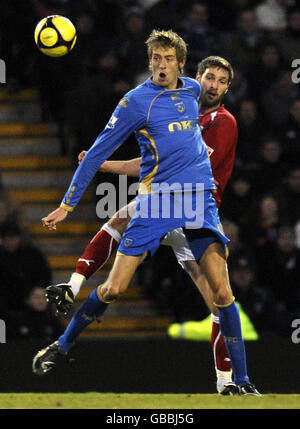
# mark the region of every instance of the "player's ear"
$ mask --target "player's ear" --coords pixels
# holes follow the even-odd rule
[[[200,81],[202,76],[198,71],[195,78],[199,83]]]
[[[225,95],[228,91],[230,86],[230,83],[229,83],[225,92],[224,93]]]
[[[184,66],[186,62],[186,58],[185,58],[180,62],[178,63],[178,67],[181,74],[183,71]]]

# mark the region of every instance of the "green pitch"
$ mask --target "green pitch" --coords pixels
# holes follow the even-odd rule
[[[126,394],[102,393],[91,392],[87,393],[63,393],[59,394],[43,393],[14,393],[0,394],[0,409],[300,409],[300,395],[294,394],[267,394],[260,397],[242,396],[244,397],[223,397],[216,394]]]

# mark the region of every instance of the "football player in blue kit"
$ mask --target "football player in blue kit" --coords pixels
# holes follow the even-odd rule
[[[232,364],[234,379],[237,388],[235,394],[259,394],[248,378],[244,342],[242,336],[239,314],[229,282],[226,264],[225,248],[229,240],[224,236],[212,192],[215,188],[206,148],[201,136],[198,106],[201,88],[197,80],[179,76],[185,64],[187,49],[185,42],[175,32],[154,30],[146,42],[152,75],[146,82],[127,93],[117,106],[104,130],[99,135],[77,169],[60,207],[43,219],[43,224],[49,229],[56,229],[57,223],[63,221],[74,208],[99,167],[128,136],[134,132],[140,147],[142,159],[136,210],[121,240],[113,266],[107,280],[92,292],[75,314],[63,335],[54,343],[37,353],[33,361],[33,372],[42,376],[54,367],[59,357],[67,354],[78,336],[87,325],[103,314],[109,304],[117,299],[127,288],[138,266],[156,251],[166,233],[180,227],[184,228],[186,238],[196,260],[207,277],[219,314],[220,326]],[[167,216],[163,206],[166,197],[169,205]]]

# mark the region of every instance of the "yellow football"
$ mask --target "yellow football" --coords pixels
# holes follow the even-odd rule
[[[34,32],[34,39],[37,46],[43,54],[53,57],[60,57],[65,55],[73,49],[77,39],[76,30],[72,22],[68,18],[58,15],[52,15],[42,19],[37,25]]]

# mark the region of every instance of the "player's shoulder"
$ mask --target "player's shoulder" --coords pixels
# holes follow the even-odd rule
[[[217,109],[216,114],[216,116],[218,120],[229,125],[231,125],[235,127],[237,127],[237,123],[236,119],[232,113],[228,110],[226,109],[224,105],[222,105]]]
[[[119,104],[121,106],[125,108],[129,107],[136,109],[138,105],[141,109],[146,104],[148,99],[153,97],[153,88],[147,84],[147,81],[143,83],[130,90],[120,99]]]
[[[191,90],[198,94],[201,90],[201,86],[197,80],[189,77],[181,77],[180,79],[182,80],[183,84],[183,88]]]

